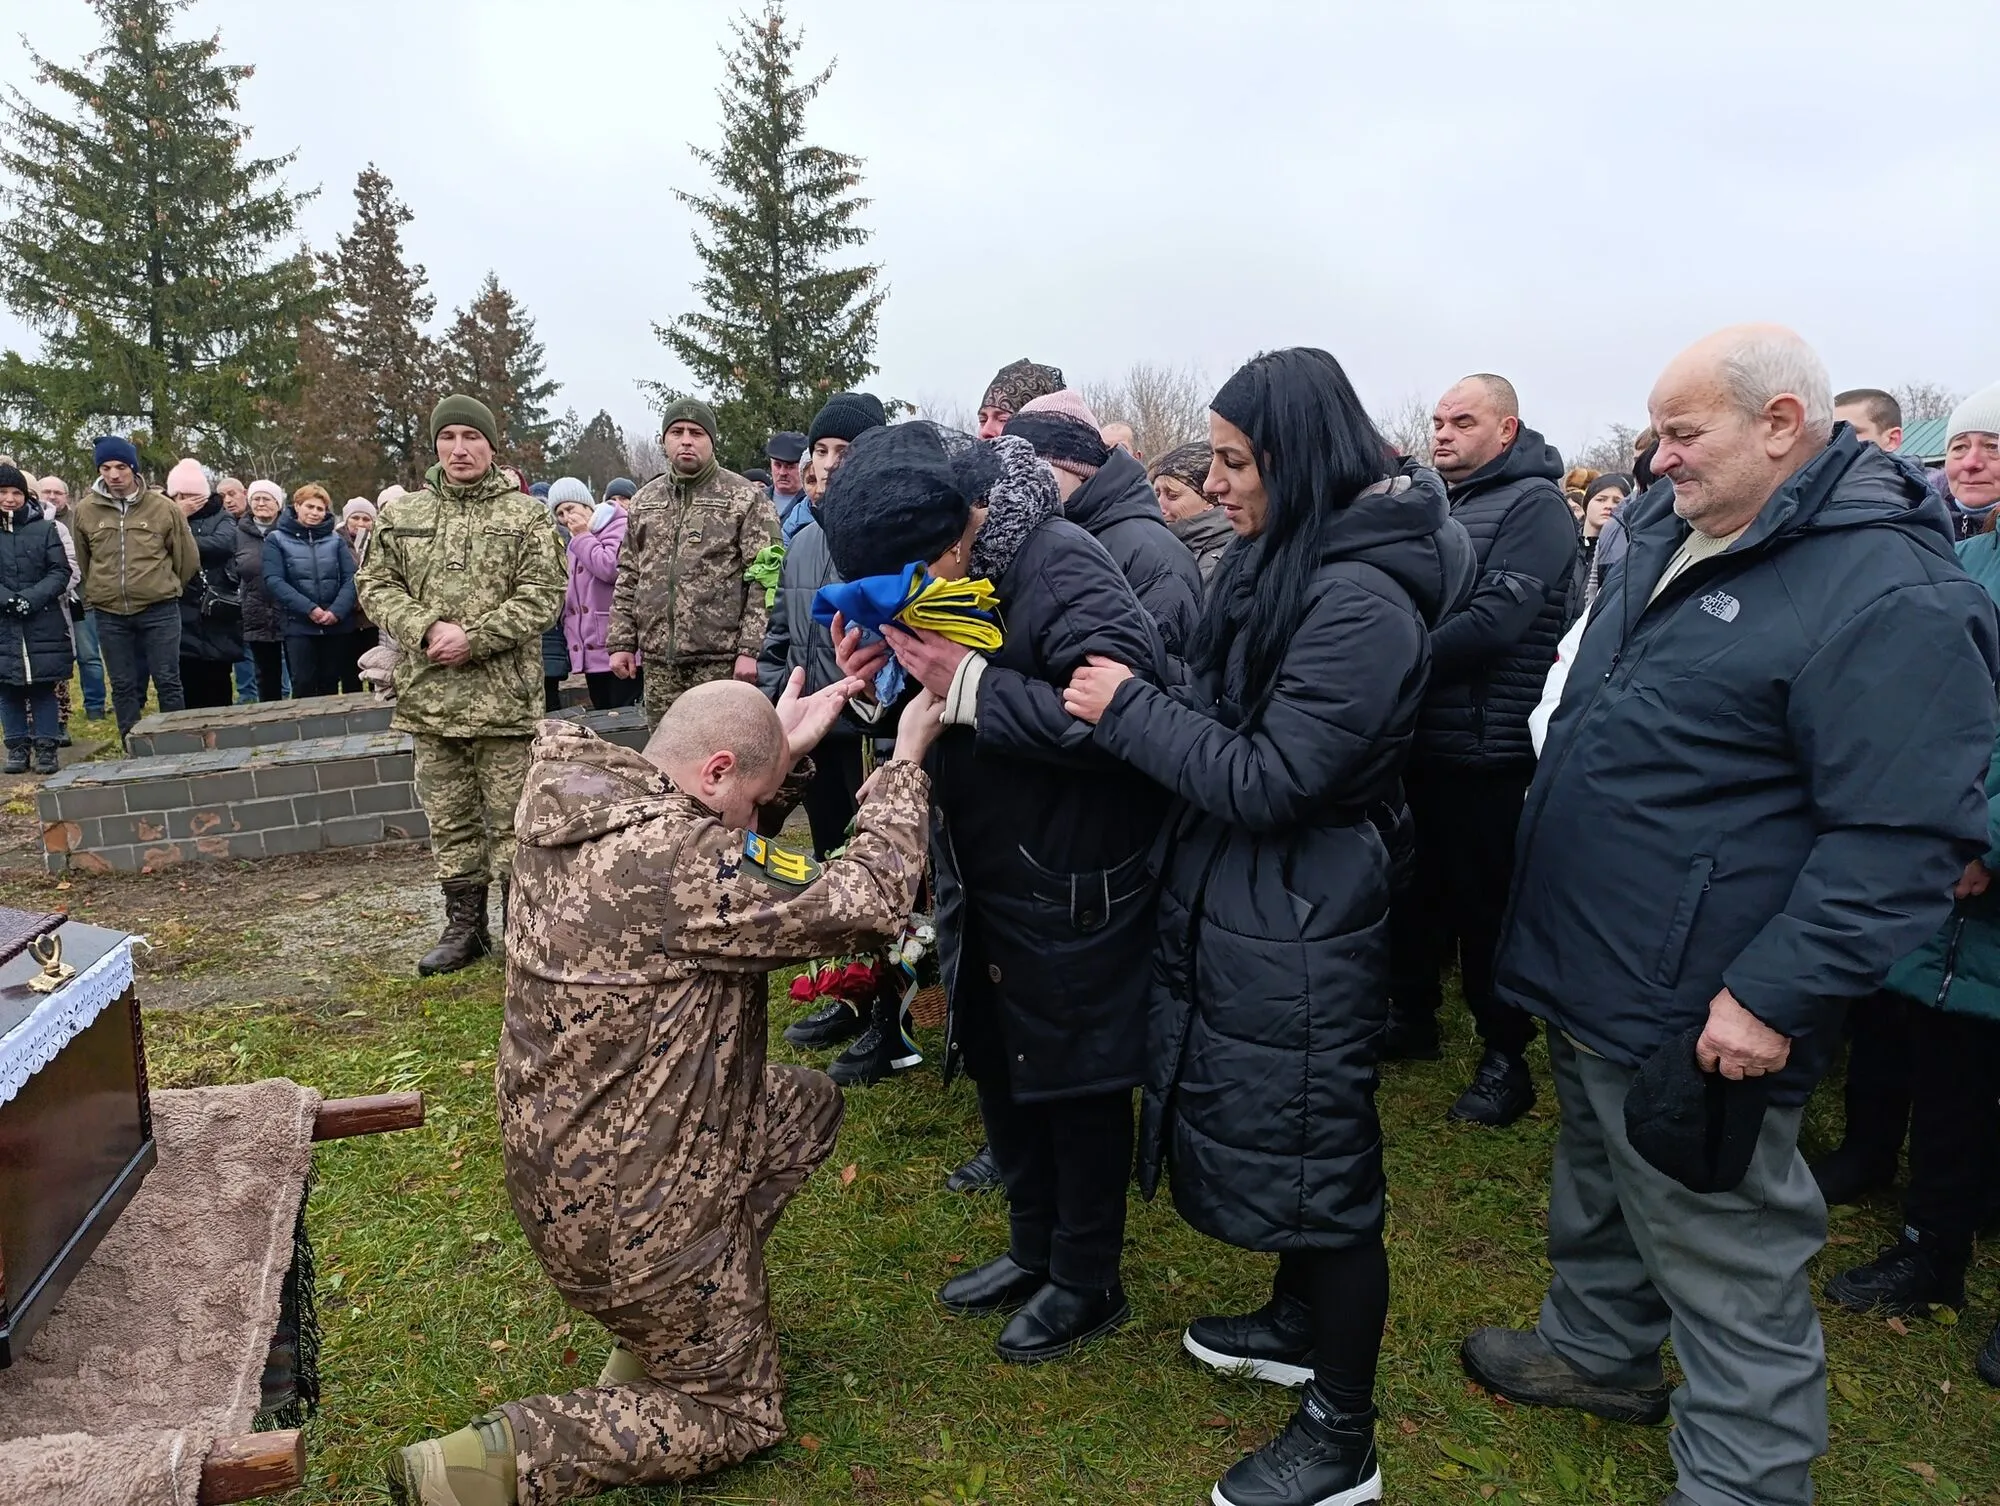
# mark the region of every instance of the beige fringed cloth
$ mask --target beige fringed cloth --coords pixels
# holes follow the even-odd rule
[[[293,1245],[293,1230],[310,1167],[319,1093],[277,1078],[245,1085],[154,1092],[150,1098],[159,1161],[20,1359],[0,1375],[0,1501],[9,1506],[196,1506],[202,1463],[215,1437],[250,1432]]]

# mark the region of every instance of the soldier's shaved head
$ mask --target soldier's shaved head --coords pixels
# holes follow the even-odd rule
[[[646,746],[645,757],[671,775],[704,764],[717,752],[728,752],[744,776],[767,775],[780,761],[787,747],[784,730],[770,702],[754,686],[736,680],[719,680],[691,687],[671,704]]]

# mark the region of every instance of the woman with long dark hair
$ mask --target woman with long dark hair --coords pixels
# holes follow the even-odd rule
[[[1392,867],[1410,848],[1400,778],[1429,671],[1429,632],[1471,589],[1474,557],[1435,472],[1394,458],[1337,362],[1324,351],[1296,348],[1261,355],[1235,374],[1211,403],[1212,464],[1205,483],[1238,536],[1220,561],[1189,659],[1190,683],[1170,692],[1101,657],[1074,674],[1064,700],[1070,714],[1095,725],[1095,742],[1178,796],[1169,824],[1140,1145],[1141,1187],[1150,1195],[1167,1170],[1177,1208],[1192,1226],[1233,1246],[1280,1254],[1272,1299],[1251,1315],[1200,1318],[1187,1329],[1184,1347],[1213,1368],[1306,1387],[1300,1408],[1279,1438],[1231,1468],[1213,1492],[1218,1506],[1353,1506],[1382,1497],[1373,1441],[1373,1383],[1388,1299],[1381,1136],[1374,1101],[1378,1039],[1386,1019],[1387,925]]]

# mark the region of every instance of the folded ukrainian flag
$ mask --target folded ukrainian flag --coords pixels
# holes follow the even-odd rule
[[[900,575],[871,577],[823,586],[816,595],[812,612],[816,621],[829,626],[837,611],[849,622],[875,633],[892,621],[909,628],[930,630],[980,652],[993,652],[1003,644],[996,591],[989,579],[941,579],[929,576],[923,563],[912,563]]]

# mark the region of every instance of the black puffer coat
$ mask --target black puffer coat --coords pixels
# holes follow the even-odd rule
[[[1425,765],[1531,770],[1536,760],[1526,723],[1538,703],[1565,624],[1570,583],[1577,550],[1577,530],[1560,488],[1562,457],[1534,431],[1523,427],[1509,449],[1450,490],[1452,516],[1464,527],[1478,558],[1479,577],[1471,600],[1433,632],[1431,683],[1419,720],[1414,760]]]
[[[1374,1102],[1378,1040],[1385,1019],[1391,854],[1384,832],[1401,824],[1400,778],[1428,677],[1430,629],[1472,589],[1474,558],[1435,473],[1409,465],[1390,489],[1367,491],[1350,503],[1331,537],[1273,684],[1262,694],[1246,683],[1241,639],[1233,640],[1222,671],[1205,670],[1171,693],[1134,680],[1121,686],[1095,732],[1098,742],[1179,796],[1165,853],[1140,1149],[1141,1184],[1149,1196],[1168,1167],[1176,1206],[1193,1227],[1238,1247],[1262,1250],[1341,1248],[1380,1230],[1383,1212],[1381,1138]],[[1261,545],[1234,551],[1216,578],[1212,606],[1240,625],[1261,579]]]
[[[236,522],[237,527],[235,564],[240,584],[243,620],[243,635],[246,642],[283,642],[282,615],[264,585],[264,539],[275,525],[260,525],[247,510]]]
[[[238,533],[235,519],[228,514],[219,495],[213,494],[187,521],[196,544],[201,568],[184,587],[180,601],[182,658],[234,664],[244,657],[244,644],[240,598],[240,579],[236,567]]]
[[[0,683],[14,687],[68,681],[75,661],[64,600],[69,588],[69,562],[55,525],[44,518],[42,507],[30,500],[13,513],[0,513],[0,609],[20,599],[32,609],[25,617],[9,610],[0,610]]]
[[[1064,516],[1099,540],[1129,581],[1140,602],[1158,625],[1167,653],[1176,658],[1183,654],[1201,614],[1203,579],[1187,546],[1168,529],[1143,466],[1124,449],[1114,447],[1107,463],[1063,504]]]
[[[1142,1079],[1148,962],[1156,942],[1148,853],[1159,833],[1168,798],[1155,783],[1094,745],[1089,727],[1065,713],[1060,690],[1091,653],[1113,657],[1156,681],[1166,672],[1157,628],[1104,548],[1071,522],[1050,517],[1031,532],[997,583],[1007,634],[979,680],[976,729],[947,726],[926,763],[933,776],[933,856],[940,871],[938,928],[952,1015],[949,1036],[977,1080],[1004,1080],[1023,1101],[1129,1089]]]

